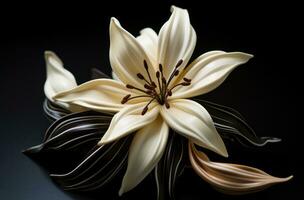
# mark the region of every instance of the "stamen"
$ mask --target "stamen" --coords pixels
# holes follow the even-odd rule
[[[182,66],[180,65],[184,62],[183,61],[182,59],[178,61],[175,67],[176,68],[178,68],[180,66]]]
[[[151,84],[153,88],[156,88],[157,87],[154,81],[151,83]]]
[[[144,108],[142,112],[142,116],[143,115],[148,111],[148,107],[152,102],[155,98],[156,97],[152,98]]]
[[[126,87],[129,89],[134,89],[135,87],[131,85],[127,84]]]
[[[147,97],[152,97],[149,95],[140,95],[132,97],[131,97],[130,93],[129,95],[127,95],[122,99],[121,103],[124,104],[133,99]]]
[[[170,107],[169,103],[166,101],[165,100],[165,105],[168,110]]]
[[[147,106],[145,107],[144,108],[141,114],[143,115],[148,111],[148,107]]]
[[[128,101],[138,98],[151,97],[150,95],[138,95],[140,96],[135,96],[128,99]]]
[[[123,98],[121,101],[121,104],[125,104],[129,99],[131,95],[129,94],[124,97]]]
[[[163,71],[163,67],[162,64],[159,64],[159,70],[162,74]]]
[[[183,82],[178,84],[177,84],[172,87],[169,91],[173,92],[172,91],[173,89],[179,86],[187,86],[191,85],[191,82]]]
[[[188,86],[192,83],[188,82],[182,82],[181,85],[184,86]]]
[[[158,71],[157,70],[156,75],[159,88],[160,93],[162,90],[162,89],[160,81],[160,72]]]
[[[155,95],[155,91],[153,90],[147,90],[146,93],[151,96],[154,95]]]
[[[181,60],[179,60],[175,67],[173,71],[170,75],[170,77],[169,77],[167,86],[168,86],[174,77],[174,76],[178,76],[179,72],[178,68],[183,62],[182,58]]]
[[[149,90],[154,90],[154,87],[151,86],[147,84],[145,84],[144,87]]]
[[[157,81],[158,86],[152,79],[150,75],[149,68],[148,64],[146,60],[143,60],[143,64],[149,79],[148,79],[141,73],[137,73],[137,77],[141,80],[143,80],[147,83],[144,83],[144,89],[139,88],[129,84],[126,85],[127,88],[137,90],[145,94],[131,97],[131,94],[126,95],[121,101],[122,105],[129,101],[136,98],[146,97],[151,98],[150,100],[143,109],[141,114],[144,115],[149,109],[149,105],[155,100],[160,104],[165,106],[168,110],[170,108],[170,104],[168,102],[168,96],[172,96],[172,92],[176,87],[181,86],[187,86],[191,85],[191,79],[189,79],[185,77],[183,77],[183,82],[181,82],[169,88],[169,85],[172,80],[180,74],[180,69],[177,69],[182,65],[183,61],[182,59],[177,62],[177,63],[170,75],[169,78],[164,76],[164,69],[162,64],[160,62],[159,67],[159,69],[155,74]],[[159,89],[158,90],[155,88],[159,87]]]
[[[149,84],[153,82],[150,75],[147,62],[146,61],[145,59],[144,61],[144,67],[146,71],[150,81]]]
[[[144,66],[147,71],[148,69],[148,65],[146,61],[147,60],[142,61],[144,62]]]
[[[152,83],[151,83],[140,73],[138,73],[137,76],[139,79],[144,80],[147,84],[152,86],[152,87],[156,88],[156,84],[152,81]]]
[[[168,96],[172,96],[172,91],[170,90],[168,90],[167,94]]]
[[[161,92],[162,100],[165,95],[167,87],[167,82],[164,76],[162,78],[162,90]]]
[[[191,79],[189,79],[185,77],[182,79],[186,82],[191,82]]]
[[[140,73],[138,73],[137,76],[139,79],[144,80],[145,79],[143,75]]]
[[[166,85],[166,81],[165,77],[162,77],[162,82],[165,86]]]
[[[144,90],[128,84],[125,86],[129,89],[134,89],[142,92],[147,94],[147,91]]]

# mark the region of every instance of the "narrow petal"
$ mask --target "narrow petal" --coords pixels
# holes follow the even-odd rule
[[[155,72],[153,68],[153,64],[151,63],[150,59],[141,44],[136,40],[137,39],[124,29],[123,29],[117,19],[113,18],[112,17],[110,25],[110,60],[112,68],[114,72],[121,81],[126,84],[130,84],[139,87],[143,87],[143,81],[137,78],[137,74],[140,73],[143,75],[147,76],[144,66],[144,61],[145,59],[149,67],[150,73],[154,75]]]
[[[215,162],[210,161],[206,154],[196,149],[193,143],[189,142],[189,158],[192,166],[196,173],[202,178],[217,189],[222,192],[230,194],[244,194],[259,191],[277,183],[284,182],[290,180],[292,176],[285,178],[280,178],[272,176],[256,168],[251,167],[247,166],[227,163],[223,163]]]
[[[44,87],[44,91],[46,96],[50,101],[54,102],[54,101],[53,97],[57,94],[63,91],[69,90],[77,86],[77,84],[73,74],[64,68],[63,63],[58,56],[54,53],[50,51],[46,51],[45,54],[45,59],[47,70],[47,78]]]
[[[189,16],[187,10],[172,6],[171,10],[172,14],[169,20],[165,23],[161,29],[159,34],[158,53],[158,62],[162,64],[164,68],[164,73],[166,77],[168,77],[178,62],[182,58],[183,62],[180,68],[184,67],[188,62],[192,54],[195,47],[196,41],[196,34],[192,26],[191,27]]]
[[[157,117],[159,113],[159,109],[157,105],[157,103],[151,103],[149,107],[149,110],[143,115],[142,116],[142,112],[144,108],[147,104],[147,102],[142,102],[144,103],[133,104],[135,105],[125,106],[119,113],[115,114],[107,131],[98,144],[100,145],[108,143],[118,139],[141,128],[154,121]]]
[[[221,155],[226,157],[228,156],[226,148],[221,138],[217,132],[215,128],[212,120],[209,114],[206,109],[199,104],[191,100],[178,99],[180,100],[173,100],[169,102],[170,108],[168,109],[163,106],[160,111],[164,119],[169,125],[170,127],[174,129],[180,134],[186,137],[190,140],[194,142],[198,145],[211,150]]]
[[[154,62],[157,60],[157,56],[158,40],[158,36],[156,32],[151,28],[145,28],[140,31],[140,35],[136,38],[137,40],[145,50],[146,52],[149,56]],[[154,66],[157,66],[155,62]]]
[[[129,150],[128,165],[126,173],[125,173],[119,193],[120,197],[124,193],[132,189],[138,185],[153,169],[159,161],[163,154],[168,140],[169,128],[162,118],[158,117],[155,121],[146,126],[137,132],[132,142]]]
[[[233,69],[242,64],[246,63],[253,56],[249,54],[238,52],[233,52],[229,53],[216,51],[216,52],[204,54],[195,60],[188,66],[186,70],[182,76],[186,77],[192,80],[190,86],[184,87],[178,87],[173,93],[173,98],[187,98],[204,94],[209,92],[213,90],[219,86],[227,77]]]
[[[124,96],[130,94],[134,96],[138,94],[130,92],[121,82],[110,79],[96,79],[85,83],[71,90],[57,94],[55,97],[56,101],[63,102],[72,103],[78,105],[94,110],[99,111],[103,111],[118,112],[125,105],[120,103]],[[144,101],[144,98],[140,98],[133,101],[127,103],[136,103],[139,101]]]

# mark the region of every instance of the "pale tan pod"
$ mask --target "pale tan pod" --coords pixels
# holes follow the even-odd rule
[[[274,184],[284,182],[289,180],[294,176],[290,176],[286,178],[280,178],[272,176],[259,169],[247,166],[235,164],[214,162],[210,161],[206,154],[196,149],[195,145],[191,142],[189,142],[189,158],[192,166],[195,172],[202,178],[218,190],[224,193],[231,194],[243,194],[255,192],[262,190]]]

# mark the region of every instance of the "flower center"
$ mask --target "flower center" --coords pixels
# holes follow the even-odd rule
[[[137,77],[145,82],[143,86],[145,88],[139,88],[128,84],[125,86],[129,89],[140,91],[143,95],[131,96],[131,94],[126,95],[121,101],[122,105],[133,99],[139,98],[150,97],[151,99],[143,109],[142,114],[143,115],[148,111],[148,107],[153,101],[157,101],[160,105],[165,105],[168,110],[170,106],[168,102],[168,97],[171,96],[174,89],[179,86],[189,86],[191,83],[191,79],[189,79],[185,77],[182,79],[183,81],[174,85],[169,88],[169,86],[172,80],[179,75],[180,71],[178,68],[180,67],[183,62],[183,60],[179,60],[174,69],[167,80],[163,73],[163,68],[162,64],[159,64],[159,68],[157,72],[156,71],[155,76],[157,80],[157,84],[152,80],[148,65],[146,61],[144,59],[143,63],[147,76],[147,77],[140,73],[137,74]]]

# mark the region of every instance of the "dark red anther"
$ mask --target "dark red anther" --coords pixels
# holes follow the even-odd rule
[[[165,77],[162,77],[162,80],[163,84],[166,84],[167,81],[166,81]]]
[[[188,86],[192,83],[188,82],[182,82],[181,85],[184,86]]]
[[[191,82],[191,79],[185,78],[182,79],[186,82]]]
[[[121,104],[125,104],[129,99],[131,96],[129,93],[128,95],[127,95],[121,100]]]
[[[146,61],[146,60],[143,61],[145,69],[148,70],[148,65]]]
[[[163,68],[162,64],[159,64],[159,68],[160,72],[163,72]]]
[[[128,84],[125,86],[129,89],[134,89],[134,86]]]
[[[168,90],[167,94],[169,95],[167,96],[172,96],[172,91],[170,90]]]
[[[149,95],[154,95],[156,93],[152,90],[148,90],[145,92]]]
[[[160,72],[158,70],[156,73],[156,77],[159,78],[160,76]]]
[[[144,115],[148,110],[148,106],[144,107],[144,108],[141,114]]]
[[[137,76],[139,79],[144,80],[144,76],[140,73],[138,73]]]
[[[178,76],[179,74],[179,70],[176,70],[174,74],[174,76]]]
[[[175,67],[176,68],[178,68],[183,62],[182,58],[181,60],[179,60]]]
[[[168,110],[170,107],[169,103],[166,101],[165,100],[165,105]]]
[[[147,84],[144,84],[144,87],[149,90],[153,90],[155,88]]]
[[[156,88],[157,87],[155,83],[156,82],[152,82],[151,84],[153,88]]]

